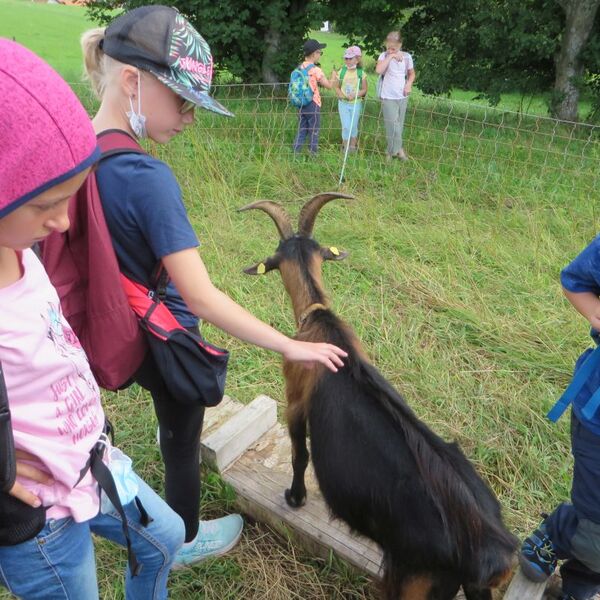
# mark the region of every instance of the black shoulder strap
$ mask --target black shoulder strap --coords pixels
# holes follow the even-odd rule
[[[16,461],[10,411],[9,409],[7,392],[1,362],[0,365],[0,466],[0,488],[4,493],[12,488],[16,479]]]
[[[158,261],[155,266],[151,275],[151,280],[150,285],[155,291],[160,301],[164,302],[166,298],[166,290],[169,280],[169,276],[162,262],[163,261]]]

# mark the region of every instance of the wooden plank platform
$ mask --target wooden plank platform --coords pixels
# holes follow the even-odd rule
[[[239,410],[217,428],[203,436],[202,447],[202,459],[213,468],[220,471],[224,469],[246,451],[248,447],[255,443],[271,428],[277,423],[277,406],[276,401],[262,394],[246,405],[239,404]]]
[[[222,477],[236,490],[238,503],[243,512],[257,520],[268,524],[317,556],[328,558],[331,552],[360,570],[376,578],[380,576],[381,552],[374,543],[367,539],[351,533],[345,524],[331,517],[321,494],[311,464],[306,471],[307,503],[297,510],[289,507],[285,501],[284,492],[292,482],[291,446],[287,430],[278,423],[262,434],[268,424],[273,423],[273,410],[266,408],[272,400],[264,396],[255,399],[254,409],[226,397],[217,408],[207,410],[203,437],[205,441],[214,442],[210,448],[203,446],[203,454],[214,453],[217,447],[229,448],[230,443],[236,446],[235,454],[243,453],[228,466],[223,466],[223,461],[219,464]],[[549,600],[544,594],[545,585],[530,582],[517,570],[504,595],[504,600]],[[242,414],[248,414],[248,429],[256,432],[252,435],[241,426],[246,420]],[[456,599],[464,599],[464,595],[459,594]],[[244,452],[244,444],[251,444]],[[232,455],[231,450],[227,449],[225,454]],[[239,434],[240,440],[235,439]]]
[[[504,595],[504,600],[542,600],[544,597],[544,593],[546,586],[545,582],[540,584],[532,582],[523,575],[520,569],[517,569],[514,574],[510,584]]]

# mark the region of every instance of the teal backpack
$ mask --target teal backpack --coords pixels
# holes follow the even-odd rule
[[[303,68],[299,66],[292,71],[288,88],[288,97],[291,104],[298,108],[308,105],[313,99],[314,93],[310,85],[308,71],[316,65],[312,64],[312,63]]]

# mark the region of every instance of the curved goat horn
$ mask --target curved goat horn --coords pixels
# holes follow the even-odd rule
[[[313,229],[316,218],[320,210],[325,204],[334,199],[338,198],[353,199],[355,196],[334,192],[325,192],[315,196],[304,205],[300,212],[298,224],[298,233],[303,236],[310,237]]]
[[[281,239],[283,240],[291,238],[294,234],[290,218],[286,210],[280,205],[272,201],[266,200],[260,200],[238,209],[240,212],[252,209],[260,209],[267,213],[273,220],[279,232]]]

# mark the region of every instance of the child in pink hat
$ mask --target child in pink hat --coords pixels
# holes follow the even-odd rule
[[[14,42],[0,38],[0,394],[10,408],[10,419],[0,418],[0,584],[21,599],[69,598],[73,600],[93,600],[99,598],[91,532],[125,545],[126,537],[121,516],[125,516],[132,550],[125,588],[128,599],[167,598],[166,583],[172,560],[184,540],[183,520],[130,470],[126,492],[134,495],[128,501],[118,488],[123,510],[119,513],[109,501],[100,503],[98,482],[88,467],[92,449],[105,448],[104,459],[110,466],[117,457],[125,465],[128,460],[103,437],[105,418],[98,389],[78,340],[62,314],[58,296],[31,247],[54,231],[64,232],[69,226],[67,206],[99,157],[94,131],[82,105],[62,78],[33,53]],[[153,520],[142,519],[136,496]],[[145,567],[137,575],[135,566]]]
[[[336,93],[338,97],[338,107],[342,128],[342,150],[351,152],[356,151],[358,142],[358,125],[362,111],[363,99],[367,93],[367,80],[362,67],[362,53],[359,46],[349,46],[344,53],[344,65],[339,72],[338,77],[335,81]]]

